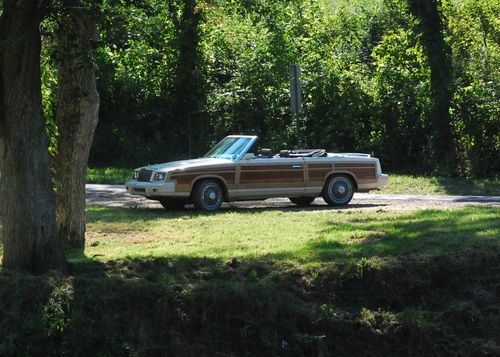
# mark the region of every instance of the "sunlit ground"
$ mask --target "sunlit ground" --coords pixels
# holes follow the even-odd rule
[[[344,210],[334,211],[307,211],[279,209],[243,210],[206,214],[189,211],[185,212],[169,213],[161,209],[128,209],[95,207],[88,209],[87,243],[84,252],[70,252],[70,258],[74,260],[93,258],[100,260],[112,260],[133,257],[185,257],[227,260],[232,258],[252,260],[268,260],[307,265],[333,261],[338,262],[363,258],[382,257],[414,253],[437,254],[458,248],[496,245],[500,244],[500,209],[488,207],[470,207],[454,210],[425,210],[409,213],[378,211],[365,212]]]

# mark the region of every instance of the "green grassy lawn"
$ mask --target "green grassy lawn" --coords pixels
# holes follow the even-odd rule
[[[37,275],[0,269],[0,355],[122,355],[126,356],[157,355],[319,355],[321,351],[331,355],[366,355],[367,349],[375,356],[398,355],[449,355],[451,351],[459,355],[493,355],[500,342],[500,315],[497,307],[500,276],[500,214],[499,208],[473,207],[451,210],[425,210],[412,212],[276,209],[247,209],[206,214],[190,211],[169,213],[161,209],[129,209],[92,207],[87,210],[87,241],[84,249],[66,251],[71,264],[68,273],[52,272]]]
[[[454,178],[419,176],[407,175],[389,174],[390,178],[388,186],[379,191],[373,192],[385,194],[406,194],[429,195],[485,195],[500,196],[500,179],[476,179]]]
[[[102,168],[87,168],[87,183],[106,184],[123,184],[127,181],[131,179],[133,170],[134,169],[111,167],[106,167]]]
[[[87,244],[84,257],[95,257],[99,260],[110,260],[145,257],[184,258],[208,258],[224,262],[231,259],[282,262],[301,265],[315,265],[327,262],[340,262],[356,260],[363,258],[374,258],[412,254],[437,254],[463,247],[500,245],[500,210],[493,208],[469,207],[457,210],[426,210],[409,213],[341,210],[333,211],[315,210],[311,211],[291,210],[243,210],[206,214],[189,211],[169,213],[161,209],[129,209],[93,207],[88,209]],[[74,260],[83,259],[81,253],[71,252],[70,257]]]
[[[388,186],[379,191],[372,191],[373,193],[394,194],[442,195],[500,195],[500,179],[478,179],[448,178],[421,176],[390,174],[390,180]],[[87,183],[114,184],[124,184],[131,177],[133,169],[108,167],[106,168],[89,168],[87,172]]]

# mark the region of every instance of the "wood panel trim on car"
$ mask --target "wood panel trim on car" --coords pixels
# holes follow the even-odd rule
[[[333,174],[346,174],[352,176],[358,186],[363,184],[376,183],[376,168],[375,164],[369,163],[346,163],[324,164],[308,163],[307,168],[307,187],[323,187],[328,177]]]
[[[332,172],[333,168],[333,163],[307,163],[306,171],[307,171],[306,187],[321,187],[323,186],[327,176]]]
[[[372,183],[376,183],[376,167],[374,163],[334,163],[334,173],[343,173],[350,174],[355,180],[358,186],[363,184]]]
[[[239,184],[240,188],[251,188],[268,185],[277,186],[281,184],[288,184],[286,185],[295,184],[304,185],[305,180],[304,175],[304,164],[302,160],[294,164],[290,162],[278,164],[258,165],[241,165],[239,175]],[[294,168],[294,166],[299,166],[301,167]]]
[[[304,161],[298,161],[296,162],[289,162],[274,164],[276,163],[264,165],[244,164],[241,165],[241,171],[279,171],[286,170],[297,171],[293,167],[297,165],[301,165],[303,169],[304,165]]]
[[[217,168],[196,168],[196,170],[191,170],[187,169],[181,171],[173,172],[169,178],[176,181],[176,191],[181,192],[190,192],[195,182],[200,179],[207,178],[212,178],[221,180],[229,191],[236,188],[236,168],[221,167]]]

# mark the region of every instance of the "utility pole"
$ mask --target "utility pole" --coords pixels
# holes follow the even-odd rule
[[[192,127],[191,112],[189,112],[188,117],[188,127],[189,145],[189,159],[192,159]]]
[[[293,116],[295,116],[296,141],[297,149],[300,149],[301,140],[300,139],[300,114],[302,111],[302,106],[301,85],[300,78],[301,70],[299,64],[292,64],[290,67],[291,80],[290,83],[290,94],[291,98],[290,103],[290,108]]]

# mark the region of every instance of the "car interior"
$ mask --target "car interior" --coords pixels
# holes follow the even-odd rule
[[[289,150],[281,150],[276,156],[271,149],[263,148],[259,151],[259,155],[254,158],[259,159],[282,158],[289,158],[312,157],[326,157],[327,153],[325,149],[311,149]]]
[[[281,150],[276,154],[269,148],[259,148],[257,141],[248,151],[248,153],[253,153],[258,152],[258,155],[254,155],[253,159],[261,159],[284,158],[292,158],[315,157],[326,157],[329,155],[325,149],[309,149],[287,150]]]

